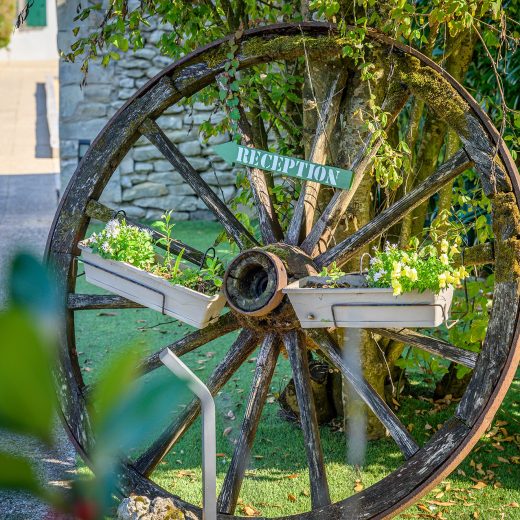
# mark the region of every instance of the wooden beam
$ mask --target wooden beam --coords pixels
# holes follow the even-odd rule
[[[331,362],[339,369],[355,391],[359,396],[379,419],[390,433],[406,458],[412,457],[419,449],[418,445],[405,427],[387,404],[372,387],[362,375],[357,373],[348,365],[342,354],[341,350],[337,344],[327,331],[320,329],[309,329],[305,331],[311,339],[318,345],[320,349]]]
[[[251,389],[242,424],[240,435],[218,499],[218,511],[223,514],[232,515],[235,510],[246,469],[250,460],[250,455],[256,433],[276,365],[280,349],[279,338],[273,333],[269,333],[265,337],[257,356],[255,373],[251,385]]]
[[[350,164],[350,168],[353,172],[353,182],[350,190],[337,190],[301,245],[302,249],[313,257],[326,250],[330,241],[349,206],[354,196],[379,149],[383,141],[381,138],[375,140],[372,132],[365,137],[363,144]],[[387,128],[391,126],[408,99],[409,93],[407,89],[398,85],[397,88],[393,89],[383,103],[382,109],[390,114],[387,124]]]
[[[354,256],[359,249],[368,244],[399,221],[410,211],[426,200],[448,182],[473,165],[471,161],[464,150],[460,150],[441,166],[426,180],[396,202],[389,208],[381,213],[360,229],[332,248],[316,257],[315,261],[319,269],[336,262],[339,267]]]
[[[465,366],[472,369],[475,367],[478,355],[474,352],[462,349],[442,340],[433,338],[422,334],[410,329],[369,329],[369,331],[383,336],[396,341],[410,345],[426,351],[432,354]]]
[[[148,138],[150,142],[156,146],[177,171],[181,174],[184,179],[212,212],[221,223],[227,232],[234,240],[241,249],[246,249],[259,245],[255,238],[246,229],[238,220],[229,208],[224,201],[220,200],[215,193],[172,142],[168,138],[154,120],[147,118],[140,128],[140,132]]]
[[[294,329],[283,334],[283,341],[289,356],[299,409],[300,421],[304,436],[305,446],[309,468],[310,487],[312,508],[316,509],[331,504],[318,423],[309,370],[306,345],[300,333]]]
[[[346,69],[342,69],[340,74],[336,76],[323,102],[323,111],[317,105],[318,117],[318,123],[308,159],[312,163],[325,164],[330,146],[330,137],[337,120],[341,99],[340,93],[344,88],[347,78]],[[321,184],[316,182],[308,181],[304,182],[287,231],[286,242],[292,245],[299,245],[302,226],[305,220],[304,230],[311,230],[313,222]]]
[[[78,310],[113,309],[142,308],[143,306],[121,296],[113,295],[78,294],[70,293],[67,298],[67,309],[76,311]]]

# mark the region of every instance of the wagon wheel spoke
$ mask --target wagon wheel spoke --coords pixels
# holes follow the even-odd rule
[[[143,306],[121,296],[113,295],[105,295],[70,293],[67,298],[67,308],[74,311],[85,310],[117,309],[134,308],[142,308]]]
[[[204,253],[181,241],[172,238],[169,242],[171,251],[178,254],[184,250],[183,258],[195,264],[200,265],[204,258]],[[95,200],[90,200],[87,206],[86,212],[89,217],[106,222],[116,217],[117,212]],[[150,232],[157,246],[163,249],[167,248],[165,235],[146,225],[132,220],[126,217],[126,222],[139,228]]]
[[[140,132],[148,138],[151,143],[155,145],[198,195],[221,223],[227,232],[235,241],[241,249],[252,247],[258,244],[256,240],[238,220],[225,203],[218,198],[218,197],[172,142],[168,138],[156,122],[149,118],[140,126]]]
[[[416,347],[443,358],[473,369],[476,364],[478,355],[474,352],[459,348],[445,341],[427,336],[410,329],[369,329],[369,331],[383,336],[390,339]]]
[[[225,514],[233,514],[236,506],[246,469],[250,459],[250,454],[262,412],[276,365],[280,348],[279,339],[274,333],[269,333],[264,339],[263,343],[258,353],[255,372],[239,438],[218,499],[218,510]]]
[[[335,79],[324,101],[323,108],[321,112],[318,104],[318,122],[315,136],[313,140],[308,160],[315,163],[325,164],[330,144],[329,139],[337,119],[341,100],[341,96],[339,94],[344,88],[347,78],[347,73],[343,70]],[[311,229],[318,200],[319,191],[321,185],[316,182],[308,181],[304,182],[289,225],[286,236],[286,242],[292,245],[297,245],[299,242],[303,222],[305,233]]]
[[[162,366],[160,359],[160,355],[165,349],[169,349],[176,355],[180,357],[210,342],[239,328],[239,323],[236,317],[230,312],[228,312],[206,327],[202,329],[194,331],[177,340],[169,345],[160,349],[146,357],[139,363],[138,372],[143,375],[152,371]]]
[[[340,349],[336,342],[328,332],[318,329],[307,329],[307,334],[319,347],[326,357],[337,367],[359,396],[379,419],[387,429],[407,459],[419,451],[419,447],[406,428],[386,403],[366,380],[364,377],[351,368],[344,358]]]
[[[269,188],[265,171],[257,168],[246,167],[246,172],[251,189],[254,202],[258,212],[260,230],[264,244],[273,243],[283,239],[283,232],[269,192]],[[253,148],[257,147],[253,135],[253,130],[245,112],[239,99],[237,108],[240,113],[238,128],[243,145]],[[221,80],[220,75],[216,78],[221,89],[225,89],[226,87]]]
[[[300,246],[307,253],[315,256],[321,251],[326,250],[329,242],[353,198],[362,180],[378,151],[383,141],[380,137],[373,142],[374,136],[372,132],[366,136],[362,145],[350,164],[350,168],[353,173],[353,182],[349,190],[337,190]],[[397,87],[384,101],[382,107],[384,111],[389,113],[387,128],[391,125],[405,104],[409,96],[408,90],[402,87]]]
[[[410,211],[434,194],[447,183],[472,165],[472,162],[464,150],[460,150],[443,164],[426,180],[396,202],[389,208],[379,214],[371,221],[356,232],[332,248],[316,257],[315,261],[318,267],[328,266],[335,261],[340,267],[361,248],[367,245],[399,221]]]
[[[134,466],[140,473],[146,476],[150,475],[154,469],[167,454],[173,446],[193,423],[200,411],[200,401],[193,400],[190,404],[143,454],[135,461]],[[206,385],[212,394],[216,395],[246,360],[254,350],[257,344],[257,337],[253,332],[244,329],[240,334],[211,375]]]
[[[289,356],[300,414],[300,421],[303,432],[306,452],[308,460],[312,507],[315,509],[330,504],[330,498],[321,442],[310,377],[306,345],[302,338],[301,333],[293,330],[283,334],[283,341]]]

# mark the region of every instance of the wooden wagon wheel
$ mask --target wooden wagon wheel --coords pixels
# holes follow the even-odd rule
[[[353,190],[337,192],[301,244],[298,239],[308,185],[295,207],[295,216],[286,236],[282,237],[261,170],[248,171],[259,218],[263,245],[257,243],[160,129],[155,120],[167,108],[211,84],[224,67],[226,38],[188,55],[155,77],[121,108],[96,138],[65,191],[49,237],[46,256],[54,264],[64,295],[64,325],[61,338],[59,380],[63,417],[74,443],[87,460],[92,441],[82,379],[75,347],[74,315],[86,309],[122,308],[136,306],[120,297],[75,294],[78,241],[83,238],[91,218],[106,220],[114,213],[97,202],[112,173],[137,139],[144,135],[156,146],[201,198],[242,250],[231,267],[247,287],[251,267],[261,271],[266,278],[261,304],[252,310],[238,286],[227,291],[232,310],[204,330],[193,332],[169,346],[180,356],[234,329],[242,330],[206,384],[216,394],[259,344],[257,366],[241,432],[219,499],[220,511],[233,515],[248,458],[281,344],[285,345],[293,372],[310,474],[312,510],[298,515],[301,519],[380,518],[390,516],[415,501],[455,468],[481,436],[496,411],[512,379],[520,354],[518,314],[520,299],[519,241],[519,174],[494,126],[464,88],[433,62],[412,49],[375,32],[368,35],[402,65],[395,72],[400,98],[392,109],[403,106],[408,93],[420,97],[441,116],[448,106],[456,109],[458,118],[447,118],[462,142],[461,149],[414,189],[342,242],[316,253],[317,243],[328,244],[328,238],[347,208]],[[470,166],[474,166],[493,205],[495,242],[485,261],[495,263],[496,279],[490,324],[481,354],[477,355],[412,331],[379,331],[387,335],[473,369],[472,379],[452,418],[423,446],[419,447],[400,420],[364,379],[350,370],[332,336],[322,330],[301,331],[286,299],[278,299],[279,282],[285,275],[292,279],[304,276],[310,266],[319,268],[335,262],[341,264]],[[314,341],[383,423],[407,459],[396,471],[372,486],[340,502],[331,504],[314,403],[310,396],[310,381],[306,347],[307,341]],[[303,54],[303,36],[322,52],[337,52],[337,47],[331,44],[335,29],[325,23],[277,24],[244,32],[236,55],[241,68],[280,59],[292,60]],[[123,465],[121,480],[124,490],[155,496],[172,496],[147,477],[192,423],[200,411],[197,404],[191,404],[140,457]],[[355,173],[354,188],[370,162],[370,155],[356,157],[350,166]],[[203,253],[177,241],[174,250],[185,248],[185,259],[199,263]],[[141,367],[148,374],[160,365],[158,353],[143,360]],[[200,509],[174,496],[176,504],[200,517]]]

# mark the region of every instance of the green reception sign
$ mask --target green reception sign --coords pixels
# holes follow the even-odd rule
[[[352,171],[310,162],[301,159],[293,158],[261,150],[243,146],[233,141],[222,144],[213,146],[216,153],[222,157],[229,164],[239,164],[274,172],[308,181],[312,181],[327,185],[336,188],[349,189],[351,185],[353,176]]]

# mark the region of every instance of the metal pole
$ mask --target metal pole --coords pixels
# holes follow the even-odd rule
[[[202,464],[203,482],[203,520],[216,520],[217,516],[216,505],[216,437],[215,414],[215,406],[213,398],[210,391],[198,377],[169,349],[164,349],[159,356],[161,362],[173,372],[178,377],[186,381],[190,389],[199,399],[201,403],[202,415],[203,460]]]

